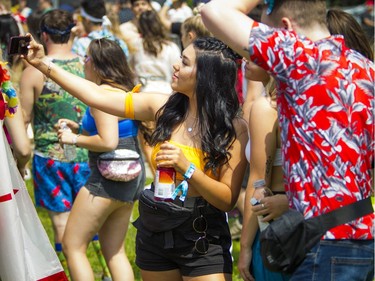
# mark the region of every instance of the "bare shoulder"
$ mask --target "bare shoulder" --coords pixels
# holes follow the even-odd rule
[[[31,76],[36,77],[43,78],[43,76],[44,76],[42,72],[41,72],[36,68],[30,65],[28,65],[23,71],[22,75],[26,76],[33,75]]]
[[[34,67],[30,65],[29,65],[22,71],[21,80],[21,85],[27,85],[35,87],[42,85],[44,81],[44,74]]]
[[[255,118],[258,122],[259,121],[263,118],[269,119],[268,118],[268,117],[273,118],[277,117],[277,112],[276,108],[271,105],[271,100],[267,97],[261,96],[256,99],[251,107],[250,118],[249,123],[252,119],[254,120]]]

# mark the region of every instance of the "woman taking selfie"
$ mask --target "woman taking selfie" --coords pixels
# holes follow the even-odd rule
[[[174,92],[171,96],[154,93],[144,93],[117,95],[93,83],[69,74],[45,59],[42,46],[32,40],[29,52],[26,58],[28,62],[55,81],[72,94],[90,106],[114,115],[144,121],[156,121],[156,128],[151,137],[151,144],[154,148],[152,161],[155,168],[173,168],[176,173],[176,191],[168,199],[169,203],[156,201],[152,190],[143,191],[140,198],[140,216],[135,224],[138,230],[136,242],[136,264],[140,267],[143,280],[181,280],[194,277],[195,280],[232,280],[231,238],[225,212],[232,209],[237,200],[246,166],[245,149],[248,138],[246,121],[239,117],[240,107],[235,89],[237,65],[235,61],[237,57],[234,52],[219,40],[212,38],[202,38],[195,41],[184,50],[181,59],[173,65],[174,71],[171,85]],[[162,218],[162,214],[156,211],[152,214],[145,203],[147,201],[158,210],[164,207],[172,209],[176,217],[158,224]]]

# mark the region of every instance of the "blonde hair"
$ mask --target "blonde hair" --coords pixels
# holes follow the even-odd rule
[[[185,33],[191,32],[195,32],[197,38],[204,37],[212,37],[212,33],[208,31],[203,22],[200,14],[193,16],[188,18],[183,22],[180,29],[185,31]]]
[[[125,42],[128,48],[130,54],[134,54],[136,51],[134,44],[132,44],[131,40],[123,35],[120,29],[120,22],[118,13],[115,13],[111,7],[112,4],[107,4],[107,14],[106,14],[108,18],[111,22],[111,25],[110,30],[112,33],[114,35]]]
[[[9,0],[1,0],[0,3],[0,5],[2,5],[4,10],[8,11],[9,13],[11,10],[11,6],[12,8],[11,1]]]

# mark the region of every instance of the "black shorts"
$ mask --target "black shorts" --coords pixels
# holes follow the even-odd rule
[[[232,242],[225,213],[207,204],[201,213],[206,219],[208,227],[206,232],[209,243],[208,253],[204,254],[197,253],[195,249],[195,241],[203,235],[195,231],[192,226],[195,216],[185,222],[180,226],[170,231],[157,233],[148,231],[139,219],[133,224],[137,228],[136,245],[136,264],[140,269],[150,271],[165,271],[179,269],[182,275],[192,277],[220,273],[232,274],[233,269],[232,260],[232,256],[230,250]]]

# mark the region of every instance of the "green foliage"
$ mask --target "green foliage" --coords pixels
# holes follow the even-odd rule
[[[126,238],[125,245],[125,250],[128,256],[130,262],[133,268],[134,273],[136,281],[142,280],[139,269],[135,264],[135,242],[136,230],[132,224],[130,224]],[[95,277],[95,281],[101,281],[102,275],[102,269],[99,262],[94,249],[90,243],[87,253],[88,258],[93,269]],[[37,212],[42,223],[53,246],[54,243],[53,240],[53,234],[51,222],[47,213],[45,209],[37,207]],[[241,280],[237,267],[237,263],[239,250],[240,246],[238,241],[234,241],[233,246],[234,268],[233,281],[237,281]],[[133,212],[132,216],[131,221],[135,221],[139,216],[138,209],[138,202],[136,202],[134,206]],[[33,191],[32,180],[28,180],[26,183],[30,195],[32,199],[34,199],[34,195]],[[146,185],[152,181],[149,179],[146,183]]]

